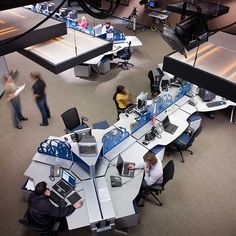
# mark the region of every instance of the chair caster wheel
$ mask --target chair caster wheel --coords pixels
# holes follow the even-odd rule
[[[161,204],[160,202],[159,206],[163,206],[162,202]]]

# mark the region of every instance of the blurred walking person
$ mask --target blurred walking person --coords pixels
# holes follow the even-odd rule
[[[28,118],[23,116],[22,114],[20,97],[19,93],[21,93],[18,91],[23,91],[17,85],[11,75],[6,75],[2,78],[4,78],[5,82],[4,86],[7,99],[7,100],[11,105],[12,114],[12,118],[13,126],[16,128],[21,129],[23,128],[21,124],[20,125],[20,121],[24,121],[28,120]],[[24,87],[23,85],[22,87]]]
[[[33,95],[40,111],[42,118],[42,123],[40,123],[40,126],[48,126],[48,118],[50,118],[50,112],[47,103],[46,98],[46,94],[45,90],[46,88],[46,84],[43,80],[41,74],[38,72],[33,72],[30,74],[32,79],[34,82],[32,86],[32,89]]]

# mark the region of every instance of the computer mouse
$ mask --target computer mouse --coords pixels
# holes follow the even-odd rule
[[[63,140],[68,141],[68,138],[66,137],[63,138],[65,139]]]
[[[126,113],[125,116],[128,117],[129,117],[129,114]]]

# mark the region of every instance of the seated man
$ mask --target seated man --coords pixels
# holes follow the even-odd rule
[[[114,28],[111,24],[110,20],[109,22],[108,20],[105,24],[104,26],[103,24],[102,30],[102,34],[108,33],[107,32],[107,31]]]
[[[62,207],[57,207],[52,204],[49,199],[50,195],[50,191],[47,187],[47,186],[46,182],[41,182],[36,185],[35,190],[35,191],[30,194],[28,200],[28,219],[30,223],[36,225],[49,230],[53,227],[54,223],[59,221],[65,224],[66,224],[66,222],[65,217],[73,213],[75,209],[82,207],[83,203],[84,202],[80,201],[76,202],[73,206],[71,205],[61,208]],[[62,226],[64,231],[64,229],[68,226]],[[60,228],[62,229],[61,226],[60,224]]]
[[[139,201],[142,196],[142,191],[154,184],[157,183],[161,185],[163,181],[163,170],[161,161],[152,153],[150,152],[148,152],[144,155],[143,160],[144,158],[144,163],[142,163],[139,165],[134,166],[132,165],[133,164],[129,165],[129,169],[133,169],[138,168],[136,169],[143,168],[144,168],[144,175],[140,190],[136,198],[137,203],[139,203]]]
[[[114,97],[116,102],[118,106],[118,109],[122,111],[126,109],[128,106],[133,104],[134,102],[132,98],[132,96],[129,92],[124,86],[120,85],[118,86],[117,87],[116,92]]]

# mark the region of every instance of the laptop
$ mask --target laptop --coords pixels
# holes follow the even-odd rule
[[[179,126],[173,125],[175,124],[170,123],[169,117],[167,115],[164,120],[162,122],[163,126],[165,131],[171,134],[174,134],[178,127]]]
[[[121,176],[125,177],[129,177],[133,178],[134,176],[134,171],[136,170],[131,170],[128,168],[129,164],[131,164],[135,165],[135,163],[128,162],[124,162],[120,154],[119,154],[117,163],[117,167],[116,165],[118,171]]]
[[[68,172],[63,169],[62,169],[61,173],[61,177],[62,177],[56,184],[51,187],[64,198],[70,194],[68,193],[71,193],[75,187],[76,182],[76,178],[73,176]]]

